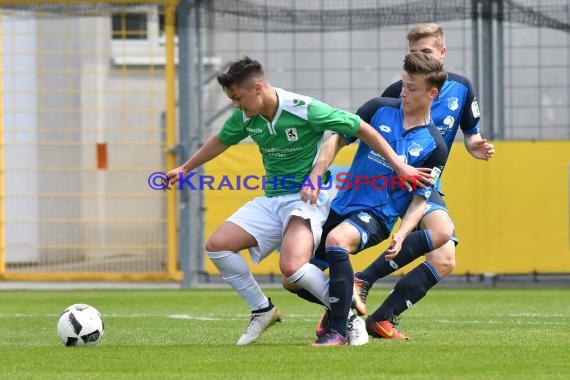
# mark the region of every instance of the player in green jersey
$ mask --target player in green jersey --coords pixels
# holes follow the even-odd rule
[[[218,81],[236,108],[218,133],[212,137],[182,165],[168,172],[169,188],[196,168],[221,154],[232,145],[237,144],[248,136],[258,145],[266,173],[265,195],[248,202],[227,219],[206,241],[206,251],[226,282],[239,293],[252,311],[250,323],[236,344],[243,345],[255,342],[263,331],[281,318],[279,311],[260,288],[239,251],[248,249],[253,262],[257,264],[281,244],[280,271],[289,279],[318,298],[323,298],[322,288],[328,289],[327,284],[321,284],[322,271],[308,262],[319,243],[323,224],[329,212],[330,201],[326,191],[321,191],[319,201],[314,204],[302,200],[299,194],[305,178],[309,179],[311,184],[318,184],[317,173],[324,173],[322,166],[316,159],[326,130],[357,137],[386,158],[398,174],[416,184],[416,178],[420,183],[431,184],[429,169],[422,170],[406,165],[379,134],[369,125],[353,114],[334,108],[310,97],[295,94],[272,86],[266,79],[263,68],[259,62],[246,56],[234,62],[225,73],[218,75]]]

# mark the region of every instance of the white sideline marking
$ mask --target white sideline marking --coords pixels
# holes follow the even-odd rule
[[[167,318],[172,319],[195,320],[211,321],[232,320],[243,320],[249,318],[250,314],[237,314],[230,316],[215,316],[184,314],[162,314],[140,313],[129,313],[125,314],[115,313],[102,313],[104,318],[110,317],[111,318]],[[59,317],[60,313],[0,313],[0,318],[18,318]],[[293,314],[289,314],[285,317],[292,319],[300,319],[306,321],[315,321],[318,319],[318,315]]]
[[[566,317],[569,315],[561,314],[556,314],[536,313],[514,313],[510,314],[506,314],[503,316],[514,317],[534,317],[532,318],[538,317],[542,318],[547,317],[547,318],[558,317],[563,318],[561,317]]]
[[[490,325],[495,324],[501,324],[524,325],[567,325],[563,322],[543,321],[516,320],[505,321],[489,320],[436,320],[436,322],[444,324],[486,324]]]

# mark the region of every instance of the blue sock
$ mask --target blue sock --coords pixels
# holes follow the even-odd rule
[[[370,318],[375,321],[388,320],[392,321],[410,307],[424,297],[429,289],[439,282],[440,278],[435,269],[430,263],[426,261],[415,268],[399,280],[391,293],[377,310],[371,314]]]
[[[327,247],[326,252],[329,265],[329,297],[331,308],[330,319],[329,323],[330,327],[338,332],[345,337],[347,336],[347,317],[351,305],[353,288],[354,274],[349,258],[349,253],[346,249],[339,247]]]
[[[403,267],[418,258],[433,250],[431,240],[431,236],[428,229],[424,229],[411,232],[403,242],[401,249],[397,256],[392,261],[385,261],[386,251],[381,255],[366,268],[361,272],[357,273],[357,278],[367,281],[370,285],[379,279],[384,277]]]

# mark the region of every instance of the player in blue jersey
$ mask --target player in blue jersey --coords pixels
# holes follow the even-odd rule
[[[332,203],[330,213],[323,227],[323,239],[315,255],[315,259],[325,259],[329,266],[329,290],[330,312],[326,314],[327,325],[317,331],[318,339],[311,345],[316,346],[342,345],[347,343],[347,324],[352,298],[354,273],[348,256],[380,243],[388,237],[398,218],[402,216],[402,224],[394,235],[388,254],[393,256],[398,255],[403,240],[412,241],[415,248],[420,247],[426,253],[445,243],[451,237],[451,230],[445,235],[434,235],[428,230],[413,231],[423,216],[428,199],[435,188],[422,189],[418,188],[411,192],[393,183],[395,172],[382,156],[375,153],[365,144],[360,143],[346,178],[371,176],[369,181],[356,186],[356,182],[342,185]],[[367,102],[356,113],[375,128],[407,164],[417,167],[433,168],[434,172],[442,170],[447,158],[447,147],[430,116],[431,101],[436,98],[446,78],[446,73],[442,64],[431,56],[420,52],[407,54],[404,60],[402,99],[376,98]],[[337,149],[356,139],[350,138],[342,139],[337,135],[332,137]],[[368,333],[374,333],[374,326],[367,326]]]
[[[464,136],[464,143],[467,150],[474,158],[484,160],[492,158],[495,152],[493,145],[481,137],[479,120],[480,116],[477,100],[470,81],[463,76],[450,72],[438,96],[431,104],[431,116],[450,150],[458,130],[460,126]],[[426,295],[427,291],[453,270],[455,263],[455,247],[457,240],[454,236],[441,247],[428,253],[425,262],[408,273],[399,280],[391,293],[380,308],[368,317],[367,325],[374,323],[376,335],[385,338],[406,338],[394,326],[402,313]],[[383,254],[361,272],[355,274],[354,286],[355,304],[358,314],[366,315],[366,299],[369,289],[375,281],[388,275],[426,253],[420,250],[403,249],[401,254],[390,260]],[[411,52],[423,52],[432,56],[443,63],[446,51],[443,29],[439,25],[431,23],[417,25],[410,30],[407,35]],[[425,214],[421,220],[420,227],[429,230],[432,234],[448,230],[453,225],[439,190],[431,194]],[[402,94],[402,81],[398,81],[387,88],[381,96],[397,98]]]

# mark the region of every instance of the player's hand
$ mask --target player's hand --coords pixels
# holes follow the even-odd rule
[[[171,170],[166,173],[166,177],[163,180],[164,191],[173,189],[175,184],[179,181],[179,173],[184,172],[184,170],[182,166],[181,166]]]
[[[311,175],[309,178],[310,184],[305,182],[305,185],[301,188],[300,193],[300,197],[302,201],[312,204],[316,204],[319,197],[320,191],[320,183],[318,183],[318,178]]]
[[[406,164],[401,172],[396,173],[405,180],[404,185],[407,190],[410,191],[416,190],[418,188],[425,189],[433,185],[435,181],[431,174],[432,168],[416,168],[412,166]]]
[[[469,148],[470,154],[475,158],[487,161],[493,157],[495,153],[494,144],[490,143],[485,139],[474,141]]]
[[[386,251],[386,255],[385,257],[386,261],[389,261],[396,257],[399,252],[400,252],[402,245],[403,242],[405,238],[397,233],[395,233],[392,238],[392,239],[391,243],[389,247]]]

